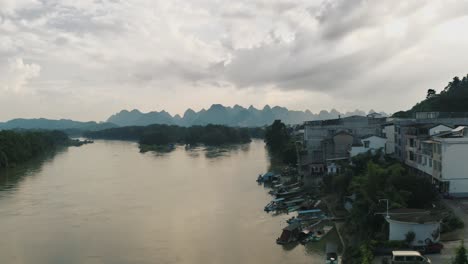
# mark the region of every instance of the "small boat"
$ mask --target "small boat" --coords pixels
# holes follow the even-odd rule
[[[296,217],[291,218],[286,221],[289,223],[298,222],[315,220],[317,219],[321,219],[325,218],[325,214],[319,209],[310,209],[312,210],[308,210],[298,211],[298,216]]]
[[[306,238],[301,241],[301,243],[305,244],[309,242],[314,242],[319,241],[330,232],[333,228],[333,226],[325,226],[321,229],[316,230],[313,232]]]
[[[290,197],[295,196],[299,194],[303,191],[302,188],[298,187],[293,189],[292,189],[288,191],[282,192],[277,193],[276,196],[276,197],[280,198],[281,197]]]
[[[263,182],[263,178],[261,174],[257,177],[257,180],[255,180],[259,183]]]
[[[301,206],[292,206],[287,208],[288,213],[293,212],[299,210]]]
[[[278,209],[282,207],[284,207],[283,202],[286,199],[284,198],[278,198],[273,200],[265,206],[264,211],[268,212],[277,210]]]
[[[281,244],[282,245],[290,243],[297,241],[299,233],[300,233],[300,228],[301,228],[300,224],[291,224],[284,228],[280,237],[276,240],[277,244]]]

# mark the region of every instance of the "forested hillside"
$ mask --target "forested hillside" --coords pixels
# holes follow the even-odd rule
[[[99,131],[88,132],[84,135],[89,138],[104,139],[131,140],[138,140],[141,145],[162,145],[174,143],[195,144],[216,145],[229,144],[246,143],[251,141],[251,135],[262,136],[262,129],[236,128],[219,125],[196,126],[188,127],[181,127],[173,125],[151,125],[149,126],[134,126],[108,129]]]
[[[13,166],[45,153],[46,152],[52,150],[58,146],[70,144],[70,140],[64,132],[58,131],[21,131],[23,132],[5,130],[0,132],[0,168]]]
[[[393,115],[395,117],[412,117],[414,113],[419,112],[454,112],[453,117],[457,116],[456,112],[457,113],[464,112],[468,112],[468,75],[461,79],[458,77],[454,77],[452,81],[439,93],[433,89],[429,89],[427,92],[426,99],[418,103],[409,110],[407,111],[402,111],[398,112]]]

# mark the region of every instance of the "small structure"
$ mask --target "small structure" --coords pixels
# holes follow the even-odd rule
[[[341,166],[334,162],[331,162],[327,164],[327,172],[329,175],[333,175],[336,174],[340,172]]]
[[[353,145],[350,151],[350,156],[353,157],[359,154],[368,152],[369,150],[374,155],[376,151],[380,149],[385,149],[386,145],[387,139],[383,138],[379,136],[371,135],[373,136],[367,136],[362,138],[361,140],[361,144],[358,145],[360,146]]]
[[[404,208],[400,209],[389,210],[389,217],[385,218],[389,225],[389,240],[397,240],[402,241],[406,240],[406,237],[409,232],[414,232],[415,236],[413,241],[411,243],[412,246],[424,246],[436,243],[438,243],[440,238],[440,227],[441,217],[438,215],[426,210],[418,209],[409,209]]]

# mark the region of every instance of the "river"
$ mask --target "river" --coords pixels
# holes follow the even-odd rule
[[[263,208],[272,198],[266,189],[255,182],[256,176],[269,168],[269,160],[262,141],[258,141],[225,150],[200,148],[189,150],[179,147],[169,153],[160,154],[152,152],[139,153],[137,143],[120,141],[95,141],[95,143],[76,148],[71,147],[13,169],[0,171],[0,263],[70,264],[97,263],[198,263],[203,264],[258,263],[324,263],[322,242],[306,247],[301,245],[285,248],[276,244],[275,239],[279,236],[288,216],[274,216],[264,213]]]

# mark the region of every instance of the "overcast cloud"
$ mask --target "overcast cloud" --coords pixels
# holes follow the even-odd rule
[[[317,111],[334,108],[343,111],[358,109],[392,112],[408,108],[423,98],[427,88],[441,90],[452,77],[468,74],[468,33],[468,0],[427,0],[397,1],[335,0],[321,1],[301,0],[177,1],[135,0],[129,1],[107,0],[0,0],[0,120],[22,117],[70,118],[80,120],[103,120],[118,110],[137,108],[144,111],[164,109],[174,114],[183,112],[186,108],[201,109],[215,103],[261,107],[265,104],[286,106],[291,109]]]

